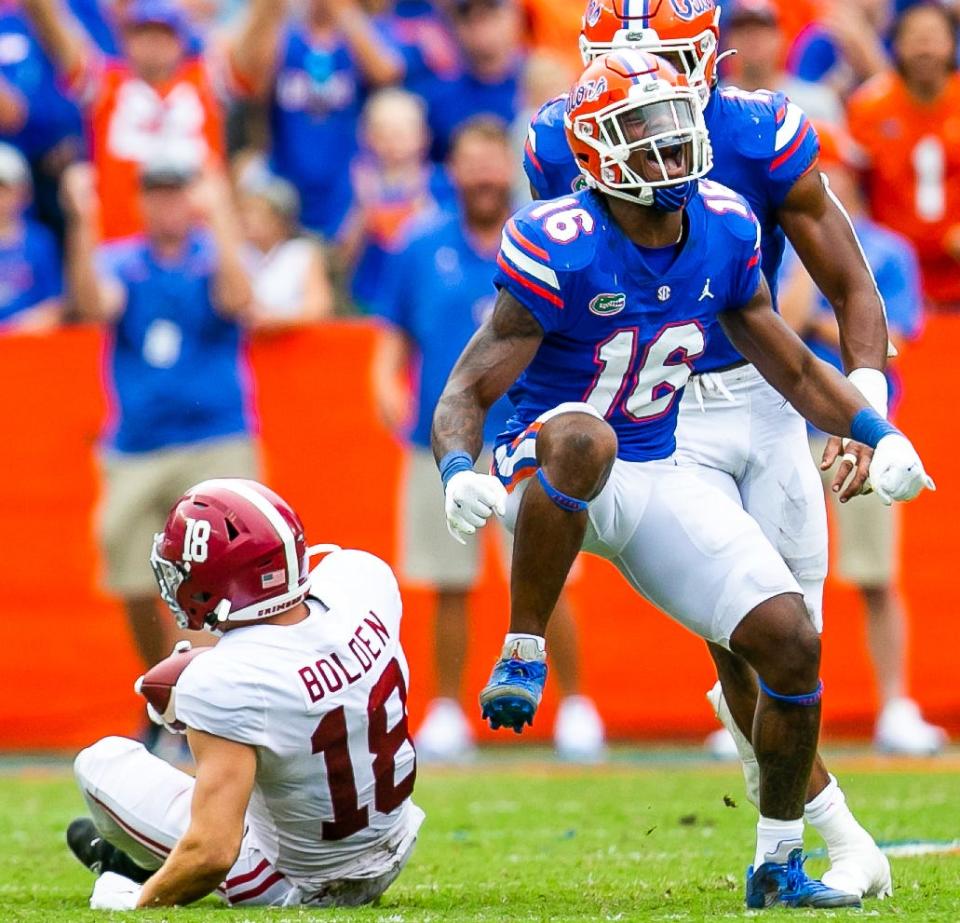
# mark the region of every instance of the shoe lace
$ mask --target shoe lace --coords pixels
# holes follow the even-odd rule
[[[511,658],[500,662],[504,673],[511,679],[528,679],[533,680],[537,679],[538,670],[536,668],[541,665],[537,662]]]
[[[704,394],[716,394],[722,397],[730,403],[736,403],[736,399],[727,387],[720,374],[707,372],[694,376],[692,380],[694,392],[700,411],[705,413]]]
[[[788,856],[786,876],[786,884],[788,892],[796,892],[805,884],[810,881],[804,869],[806,857],[801,854]]]

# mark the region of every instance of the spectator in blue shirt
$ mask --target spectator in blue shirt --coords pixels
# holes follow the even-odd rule
[[[62,222],[57,199],[57,187],[62,169],[78,155],[82,144],[82,125],[79,110],[66,96],[58,82],[56,72],[19,5],[4,4],[0,9],[0,139],[18,148],[30,162],[34,187],[34,214],[58,234],[62,233]]]
[[[301,197],[301,223],[308,229],[331,241],[337,239],[351,203],[350,164],[358,148],[358,122],[365,97],[371,89],[400,81],[404,73],[404,59],[372,18],[365,13],[356,0],[309,0],[303,19],[283,25],[284,4],[276,2],[271,28],[248,34],[237,51],[242,57],[263,58],[262,50],[254,54],[244,44],[256,43],[263,50],[271,41],[270,32],[282,28],[268,64],[249,72],[249,93],[268,99],[270,135],[270,171],[294,184]]]
[[[874,494],[855,498],[847,503],[836,502],[836,493],[829,490],[835,530],[833,574],[857,587],[867,610],[867,636],[877,682],[880,709],[875,731],[875,743],[884,751],[912,754],[934,753],[943,747],[946,738],[943,730],[924,721],[916,703],[909,698],[906,665],[907,620],[898,586],[900,516],[897,508],[884,506]],[[820,165],[836,194],[849,213],[885,303],[891,340],[900,348],[919,335],[922,323],[918,262],[914,250],[905,238],[871,221],[866,215],[853,164],[852,144],[839,130],[817,125],[821,144]],[[837,321],[829,305],[792,254],[781,301],[785,318],[801,333],[815,354],[842,370]],[[815,431],[811,435],[811,449],[818,463],[822,457],[827,437]],[[900,395],[900,382],[895,370],[888,370],[892,412]],[[823,472],[825,488],[833,479],[833,471]]]
[[[153,537],[176,499],[193,483],[214,476],[257,476],[240,326],[251,299],[251,289],[239,255],[238,225],[224,179],[210,175],[198,180],[190,168],[170,160],[147,160],[139,179],[146,233],[98,248],[95,237],[96,207],[89,170],[84,164],[69,168],[64,180],[64,199],[69,218],[69,282],[76,308],[83,317],[105,323],[110,333],[107,374],[115,412],[103,452],[104,495],[97,525],[105,563],[105,587],[123,599],[138,650],[147,666],[169,654],[170,636],[155,607],[155,586],[148,560]]]
[[[844,99],[865,80],[889,67],[890,61],[884,38],[892,21],[892,0],[843,0],[829,4],[821,18],[811,23],[797,36],[788,54],[787,69],[802,80],[827,85]]]
[[[428,118],[432,136],[431,156],[438,161],[444,160],[457,127],[479,114],[492,114],[511,125],[523,105],[523,75],[525,58],[522,46],[522,26],[521,11],[514,0],[452,0],[449,13],[461,56],[461,71],[456,77],[427,83],[421,90],[428,104]]]
[[[459,61],[459,53],[446,18],[431,0],[362,0],[364,9],[384,27],[391,40],[403,56],[405,69],[403,84],[405,88],[420,95],[428,95],[430,85],[437,80],[457,76]]]
[[[387,254],[397,241],[404,227],[415,217],[449,202],[453,194],[445,170],[426,159],[429,140],[423,103],[419,97],[399,88],[386,88],[371,96],[364,108],[361,122],[363,147],[352,165],[353,206],[343,236],[344,258],[353,269],[352,292],[354,301],[362,307],[376,298]]]
[[[0,331],[41,332],[51,329],[60,322],[62,314],[61,254],[53,235],[47,228],[24,215],[31,198],[31,181],[28,163],[17,149],[7,144],[0,143]]]
[[[436,658],[437,694],[417,735],[418,754],[427,759],[461,759],[472,747],[472,732],[459,702],[467,644],[467,599],[479,578],[481,543],[456,544],[443,527],[443,495],[430,446],[430,429],[434,410],[455,360],[495,303],[493,280],[503,223],[509,218],[517,161],[507,128],[495,118],[482,116],[466,122],[455,135],[447,165],[458,199],[453,207],[432,212],[414,223],[387,265],[373,309],[385,323],[383,336],[374,367],[374,391],[382,418],[394,430],[407,435],[410,445],[408,474],[400,506],[403,538],[401,572],[407,580],[437,588]],[[566,696],[558,717],[556,738],[567,756],[595,757],[603,743],[603,727],[591,702],[576,693],[577,670],[572,618],[565,602],[555,615],[561,630],[551,641],[559,682]],[[484,434],[488,445],[503,430],[513,408],[504,397],[488,413]],[[409,386],[411,371],[417,383],[415,389]]]

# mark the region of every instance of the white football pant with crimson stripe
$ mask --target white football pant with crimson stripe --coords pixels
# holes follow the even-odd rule
[[[76,779],[100,834],[144,869],[157,870],[189,825],[194,778],[149,753],[138,741],[120,737],[106,737],[79,753],[74,764]],[[373,878],[332,881],[319,892],[306,895],[270,863],[261,849],[253,829],[248,826],[241,844],[240,855],[216,893],[232,906],[359,905],[375,900],[397,878],[411,852],[423,814],[411,803],[408,836],[398,838],[395,861],[389,871]]]

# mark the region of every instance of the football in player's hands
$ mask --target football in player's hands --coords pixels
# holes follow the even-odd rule
[[[185,668],[198,656],[209,651],[210,647],[204,646],[193,648],[188,640],[177,643],[172,654],[149,669],[134,685],[135,691],[144,696],[148,704],[148,712],[152,720],[165,726],[172,731],[183,732],[187,728],[175,718],[175,687]]]

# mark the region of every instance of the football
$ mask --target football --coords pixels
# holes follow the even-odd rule
[[[177,730],[185,730],[185,726],[176,720],[174,691],[177,683],[185,668],[198,656],[209,651],[211,647],[205,646],[193,648],[188,640],[177,643],[172,654],[149,669],[134,685],[135,691],[142,695],[167,725]]]

